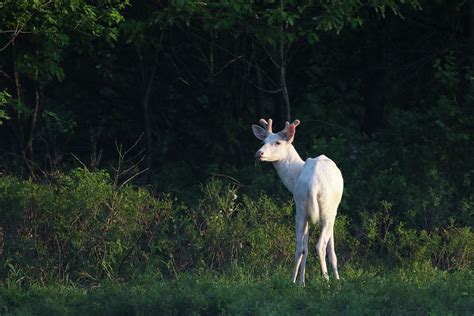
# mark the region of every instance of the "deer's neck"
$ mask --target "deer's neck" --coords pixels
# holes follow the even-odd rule
[[[304,162],[299,155],[294,147],[291,144],[286,156],[282,159],[273,163],[275,167],[280,178],[285,186],[290,192],[294,193],[294,188],[298,178],[300,175],[304,165]]]

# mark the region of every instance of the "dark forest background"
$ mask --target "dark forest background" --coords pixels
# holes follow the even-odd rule
[[[228,1],[4,0],[0,2],[0,226],[1,275],[4,280],[80,280],[89,282],[126,275],[148,263],[169,274],[196,268],[222,269],[237,261],[264,270],[268,261],[289,264],[293,255],[293,212],[291,200],[270,164],[255,163],[253,154],[260,146],[249,128],[261,118],[273,118],[277,129],[283,127],[286,120],[301,119],[294,143],[303,159],[325,154],[337,163],[345,178],[345,192],[339,211],[336,238],[340,262],[406,263],[425,262],[446,270],[472,267],[474,198],[474,6],[471,1],[455,0],[418,1],[414,0]]]

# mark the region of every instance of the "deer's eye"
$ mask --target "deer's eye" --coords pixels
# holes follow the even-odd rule
[[[281,142],[280,141],[276,141],[275,144],[277,145],[281,145]]]

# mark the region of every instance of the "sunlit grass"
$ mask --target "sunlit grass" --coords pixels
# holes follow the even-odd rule
[[[165,279],[158,273],[149,272],[141,274],[131,281],[124,283],[109,281],[93,288],[83,288],[71,286],[51,285],[44,287],[34,286],[24,289],[12,287],[1,287],[0,292],[0,312],[4,314],[81,315],[149,315],[158,313],[163,314],[206,314],[311,315],[319,315],[333,313],[349,315],[380,314],[427,314],[444,315],[451,314],[470,315],[474,310],[474,272],[467,270],[447,273],[425,266],[418,266],[407,269],[395,269],[389,272],[368,272],[357,268],[345,267],[343,280],[333,281],[328,284],[315,271],[311,271],[305,288],[300,288],[289,283],[288,271],[278,270],[265,275],[253,275],[248,269],[235,267],[224,273],[211,273],[207,272],[182,274],[173,279]]]

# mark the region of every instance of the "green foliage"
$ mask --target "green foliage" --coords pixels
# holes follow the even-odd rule
[[[367,2],[349,0],[299,1],[106,1],[6,1],[0,4],[0,207],[0,277],[6,288],[0,297],[0,312],[67,314],[69,301],[82,313],[147,313],[156,309],[172,313],[206,313],[319,314],[326,310],[357,314],[372,313],[466,313],[472,309],[472,289],[464,287],[473,263],[474,175],[473,165],[474,87],[473,83],[472,34],[466,31],[473,17],[466,1],[440,1],[433,3],[414,1],[375,0]],[[253,163],[253,153],[258,147],[249,126],[261,116],[274,117],[275,129],[284,125],[281,89],[281,65],[285,67],[292,115],[302,120],[294,143],[303,158],[326,154],[339,165],[345,180],[345,190],[335,228],[338,259],[351,285],[322,287],[314,250],[319,228],[311,227],[310,289],[320,297],[317,304],[286,284],[294,253],[294,204],[270,165]],[[103,168],[116,159],[114,143],[134,143],[143,132],[143,114],[149,119],[149,135],[135,145],[149,158],[148,174],[134,179],[139,186],[118,184],[107,172],[76,169],[70,152],[95,168]],[[34,287],[23,294],[15,288],[51,283],[100,285],[105,287],[90,291]],[[103,280],[127,281],[147,270],[155,270],[158,275],[123,285]],[[404,268],[399,274],[382,277],[371,271],[394,265]],[[213,278],[216,271],[231,271],[230,279]],[[200,270],[202,278],[182,273]],[[161,280],[171,276],[183,279],[171,282]],[[270,275],[270,279],[254,279],[254,275]],[[155,190],[171,194],[151,194]],[[430,305],[422,301],[433,298]]]
[[[172,200],[169,196],[153,197],[147,190],[128,185],[115,187],[105,171],[91,172],[85,169],[76,169],[65,175],[58,173],[50,177],[46,183],[37,183],[31,180],[24,181],[10,176],[0,177],[0,201],[2,217],[1,225],[2,279],[10,286],[53,281],[95,283],[105,279],[130,278],[130,273],[154,267],[166,275],[175,275],[184,271],[223,271],[234,265],[251,268],[252,273],[270,273],[275,267],[288,268],[292,265],[294,250],[294,203],[279,202],[264,194],[253,198],[239,192],[238,187],[218,179],[212,180],[201,186],[199,199],[185,203]],[[361,224],[353,223],[346,214],[339,215],[335,228],[339,260],[343,266],[351,263],[360,264],[368,263],[373,264],[395,263],[400,266],[424,263],[447,270],[471,268],[474,251],[474,234],[470,228],[456,226],[453,221],[447,226],[431,231],[409,228],[392,213],[392,204],[383,201],[378,211],[361,213]],[[312,229],[310,247],[314,250],[318,233]],[[314,253],[309,264],[317,271],[318,264]]]
[[[11,100],[11,96],[8,92],[4,90],[5,91],[0,91],[0,125],[2,125],[5,120],[9,120],[10,118],[5,109],[5,106],[8,105],[9,101]]]
[[[104,36],[104,38],[116,38],[116,32],[113,28],[114,24],[119,22],[123,19],[118,11],[126,5],[128,1],[102,1],[101,6],[95,6],[82,1],[71,1],[56,2],[46,1],[7,1],[2,4],[1,12],[3,30],[8,30],[3,36],[5,48],[9,45],[15,46],[17,56],[15,62],[19,72],[31,79],[40,81],[43,85],[54,79],[61,81],[64,79],[64,70],[62,66],[63,51],[70,44],[71,32],[77,30],[84,34],[96,36]]]
[[[0,287],[0,309],[1,313],[48,315],[68,315],[165,314],[255,314],[316,315],[333,313],[350,315],[373,314],[469,314],[474,307],[473,288],[474,280],[472,274],[466,271],[449,274],[423,266],[417,266],[409,269],[396,270],[382,274],[355,269],[346,269],[346,279],[329,286],[321,280],[309,280],[304,289],[290,285],[286,274],[280,270],[274,271],[271,276],[251,276],[244,270],[236,269],[225,274],[211,274],[207,273],[195,275],[185,274],[174,280],[164,280],[158,275],[152,273],[142,274],[133,281],[125,283],[108,283],[93,289],[83,289],[54,285],[46,287],[33,286],[22,291],[17,288]]]
[[[240,197],[236,186],[219,180],[212,180],[201,187],[200,201],[183,209],[182,213],[178,214],[176,219],[177,231],[175,250],[171,250],[174,256],[176,267],[180,270],[185,270],[193,268],[220,270],[228,267],[233,263],[252,265],[256,271],[267,271],[269,261],[279,265],[287,263],[292,259],[293,238],[292,225],[293,218],[292,204],[284,204],[276,203],[266,195],[262,195],[255,200],[244,195]]]
[[[192,269],[220,270],[230,266],[234,262],[252,265],[257,271],[267,271],[269,261],[280,265],[289,263],[292,257],[293,239],[292,225],[293,215],[292,204],[280,205],[264,194],[255,201],[245,196],[239,198],[237,188],[215,179],[202,186],[200,201],[189,206],[172,203],[169,197],[153,198],[146,189],[127,186],[115,188],[107,172],[93,172],[83,169],[75,169],[66,175],[58,173],[49,178],[48,183],[36,183],[31,180],[23,181],[11,176],[2,177],[0,183],[1,227],[5,237],[1,244],[3,278],[12,284],[36,282],[65,281],[98,282],[104,278],[113,279],[126,276],[130,271],[145,268],[149,265],[159,267],[165,274]]]
[[[72,120],[64,124],[60,118],[67,110],[65,103],[66,96],[51,101],[50,96],[56,85],[64,81],[66,77],[66,64],[71,56],[89,50],[89,56],[95,55],[91,43],[96,39],[109,44],[117,40],[118,33],[117,24],[124,20],[120,12],[128,5],[128,0],[106,0],[91,4],[86,1],[77,0],[55,1],[5,0],[0,5],[0,54],[4,57],[0,59],[0,72],[3,86],[8,87],[0,95],[0,122],[9,117],[15,117],[10,127],[15,136],[15,141],[25,157],[28,150],[31,160],[33,153],[33,145],[38,137],[38,130],[43,131],[43,125],[47,130],[50,137],[46,137],[53,147],[59,134],[70,135]],[[11,105],[6,113],[3,107],[7,95]],[[54,110],[55,104],[60,104],[59,112]]]
[[[167,198],[159,199],[152,198],[148,192],[142,188],[136,189],[129,185],[115,190],[107,173],[101,172],[92,173],[83,169],[76,169],[67,175],[59,174],[54,175],[47,184],[40,184],[29,181],[21,181],[12,177],[2,177],[0,184],[0,201],[2,217],[2,226],[5,231],[5,238],[3,242],[2,273],[5,278],[17,278],[18,270],[27,273],[29,281],[47,282],[51,280],[83,280],[91,282],[105,278],[114,278],[140,265],[149,255],[148,244],[152,238],[156,238],[155,231],[166,230],[162,225],[171,212],[171,205]]]
[[[46,127],[48,131],[52,134],[58,133],[63,135],[72,134],[77,124],[73,119],[69,112],[64,115],[58,111],[57,112],[46,110],[42,113],[42,117],[45,122]]]

